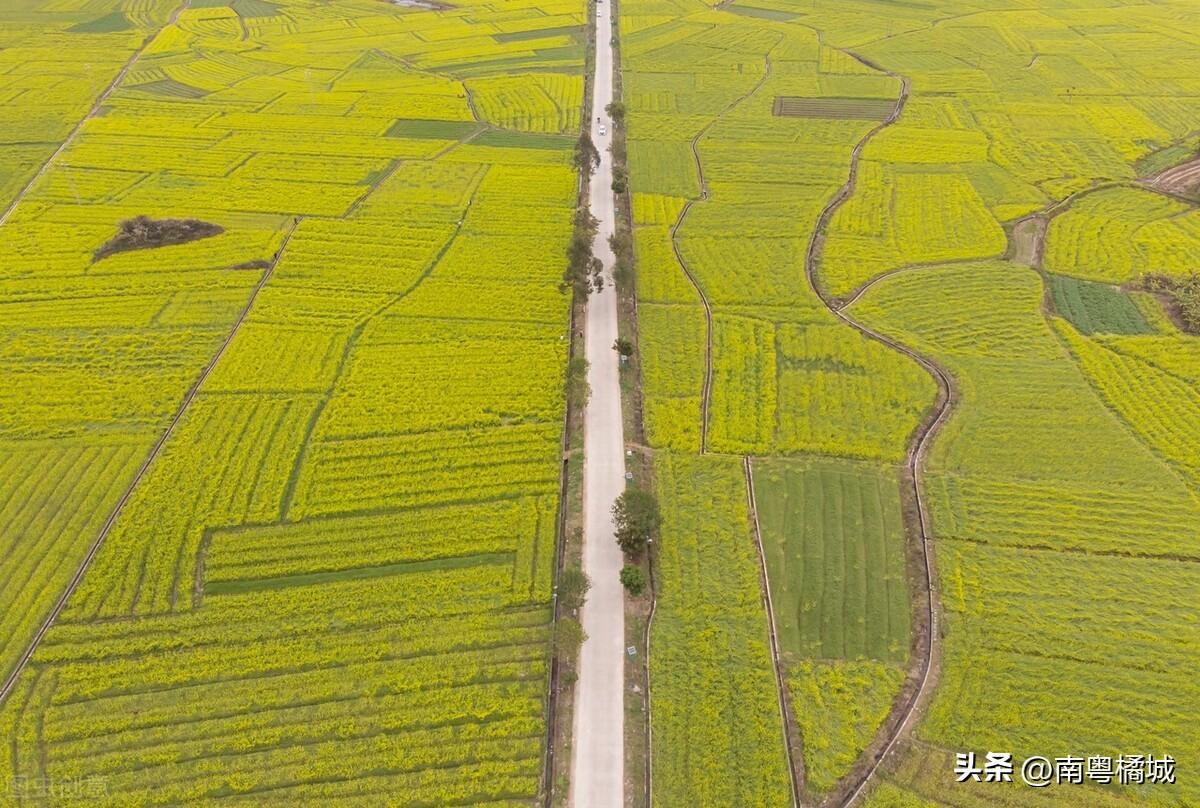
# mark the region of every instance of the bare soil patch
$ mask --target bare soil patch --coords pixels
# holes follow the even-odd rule
[[[265,259],[254,259],[237,264],[230,268],[234,270],[248,270],[267,269],[271,267],[271,262]]]
[[[225,231],[221,226],[194,219],[166,219],[156,220],[144,215],[120,222],[117,234],[94,253],[93,263],[119,252],[181,244],[221,234]]]
[[[1150,182],[1155,188],[1172,193],[1192,196],[1200,194],[1200,155],[1188,161],[1164,170],[1153,177]]]
[[[1041,267],[1045,236],[1048,224],[1048,220],[1043,216],[1033,215],[1017,221],[1010,230],[1008,256],[1014,262],[1037,269]]]
[[[774,99],[773,112],[774,116],[787,117],[886,121],[896,108],[896,101],[891,99],[840,97],[800,97],[778,96]]]
[[[429,0],[388,0],[391,4],[402,7],[423,10],[443,11],[455,8],[451,4]]]

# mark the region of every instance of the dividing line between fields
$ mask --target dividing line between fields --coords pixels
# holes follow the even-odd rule
[[[567,458],[571,433],[570,428],[572,413],[571,400],[568,395],[565,406],[562,437],[560,443],[560,472],[558,506],[556,517],[555,560],[552,572],[552,592],[551,633],[557,629],[561,609],[558,589],[565,563],[566,527],[568,512],[569,462]],[[545,808],[552,808],[554,796],[555,739],[558,710],[558,696],[561,672],[558,653],[552,652],[550,658],[550,667],[547,685],[547,720],[546,751],[544,757],[543,786],[545,797]],[[572,301],[568,324],[568,364],[574,357],[575,305]]]
[[[358,319],[347,337],[329,386],[318,401],[306,427],[302,444],[290,471],[280,506],[280,520],[285,523],[290,521],[289,514],[294,503],[302,467],[307,458],[316,427],[334,394],[338,382],[347,367],[351,354],[362,334],[369,324],[411,294],[434,272],[460,235],[474,202],[475,195],[487,174],[488,168],[480,174],[454,230],[435,255],[418,276],[404,290],[395,293],[377,307]]]
[[[643,636],[645,682],[646,688],[645,702],[646,708],[645,733],[646,744],[645,759],[645,792],[647,808],[653,808],[653,745],[651,695],[651,661],[650,646],[653,623],[657,607],[657,583],[653,553],[648,553],[650,607],[645,626]]]
[[[705,366],[701,397],[700,428],[700,454],[707,453],[708,417],[712,377],[713,316],[711,306],[700,284],[689,268],[679,249],[676,235],[687,214],[696,200],[687,200],[670,232],[672,249],[678,263],[699,297],[704,311],[706,326]],[[701,179],[701,201],[707,200],[707,190],[704,184],[700,159],[695,146],[704,130],[693,139],[691,146],[694,160]]]
[[[928,698],[935,658],[941,653],[933,571],[931,528],[920,481],[921,469],[932,439],[951,412],[957,397],[950,374],[931,359],[859,322],[844,311],[844,307],[822,289],[817,278],[817,265],[824,233],[838,209],[849,199],[855,190],[861,154],[869,141],[899,119],[910,95],[911,85],[908,78],[886,69],[849,50],[838,49],[871,69],[901,81],[901,92],[889,116],[863,136],[852,151],[847,180],[822,211],[810,239],[805,258],[805,275],[811,289],[831,314],[863,335],[914,360],[933,377],[939,389],[933,407],[912,435],[906,453],[906,470],[916,510],[915,524],[909,524],[910,532],[917,536],[923,564],[926,631],[917,630],[919,682],[906,701],[893,709],[873,744],[876,748],[869,764],[858,773],[852,772],[829,799],[843,806],[851,806],[864,791],[890,753],[915,720],[919,705]]]
[[[782,730],[794,808],[799,808],[802,804],[800,789],[803,776],[799,766],[802,760],[798,762],[794,754],[795,748],[799,746],[799,740],[793,732],[790,696],[782,670],[769,577],[762,540],[753,480],[752,459],[745,455],[743,462],[749,509],[759,567],[764,606],[767,614],[770,646],[778,694],[778,702],[783,726]]]
[[[677,234],[694,204],[709,200],[709,192],[703,169],[703,164],[698,151],[698,145],[712,127],[733,109],[758,92],[770,77],[772,72],[770,53],[785,38],[781,35],[764,56],[765,70],[759,81],[744,94],[734,99],[711,120],[697,132],[690,142],[690,148],[700,187],[700,198],[687,200],[670,231],[672,249],[678,263],[698,295],[705,312],[706,334],[705,368],[701,400],[701,419],[700,454],[707,454],[707,440],[713,369],[713,317],[711,305],[701,285],[686,263],[678,246]]]
[[[41,642],[65,607],[98,553],[123,509],[195,399],[205,381],[210,375],[247,318],[259,294],[271,277],[294,232],[302,219],[296,216],[279,247],[231,329],[197,379],[189,389],[167,428],[160,436],[108,517],[79,567],[0,690],[0,705],[7,698]]]

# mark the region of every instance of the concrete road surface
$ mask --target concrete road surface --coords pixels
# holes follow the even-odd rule
[[[583,645],[576,691],[570,804],[578,808],[620,808],[624,803],[623,697],[624,693],[624,592],[618,577],[624,560],[615,540],[610,507],[625,487],[624,443],[617,354],[612,347],[617,337],[617,306],[611,275],[614,257],[607,240],[614,230],[614,196],[611,189],[612,167],[608,150],[614,130],[604,110],[612,99],[612,21],[609,1],[603,0],[597,5],[597,39],[591,135],[601,155],[601,163],[591,180],[590,210],[600,223],[594,251],[604,264],[605,288],[589,297],[586,332],[586,355],[591,396],[585,414],[585,432],[583,568],[592,583],[580,620],[588,638]],[[602,121],[607,134],[598,134]]]

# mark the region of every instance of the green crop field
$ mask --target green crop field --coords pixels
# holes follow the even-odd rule
[[[757,463],[754,470],[765,558],[774,598],[777,637],[789,670],[788,683],[802,737],[807,783],[816,790],[829,790],[856,759],[886,715],[903,678],[910,631],[910,601],[904,568],[902,523],[896,474],[873,464],[834,459],[779,459]]]
[[[100,782],[104,804],[420,804],[529,804],[541,789],[568,301],[557,288],[578,185],[569,149],[582,104],[582,3],[462,4],[436,13],[365,0],[304,0],[24,2],[0,9],[1,206],[15,205],[0,231],[0,470],[0,674],[8,676],[99,535],[106,537],[89,569],[0,709],[0,784]],[[125,220],[141,216],[212,223],[215,236],[94,257]],[[91,104],[118,78],[93,115]]]
[[[1133,334],[1155,333],[1142,310],[1138,306],[1134,298],[1117,288],[1104,284],[1066,276],[1049,275],[1047,279],[1055,309],[1073,325],[1076,330],[1083,334],[1090,335],[1094,333]]]
[[[766,558],[776,604],[777,629],[782,649],[798,656],[819,659],[873,659],[902,663],[907,657],[910,605],[904,574],[903,531],[896,475],[891,471],[847,460],[815,459],[772,459],[755,466],[755,480]]]
[[[920,611],[921,584],[904,575],[916,547],[903,471],[914,431],[936,398],[934,381],[917,363],[833,318],[805,281],[805,257],[815,230],[816,284],[846,314],[945,368],[954,388],[953,411],[935,435],[918,477],[929,508],[941,628],[934,690],[903,753],[884,765],[869,801],[872,806],[1193,804],[1196,782],[1063,786],[1047,789],[954,786],[954,752],[997,750],[1024,756],[1173,754],[1181,772],[1200,763],[1194,732],[1200,652],[1195,611],[1200,513],[1200,354],[1155,296],[1135,290],[1142,274],[1185,276],[1200,264],[1195,202],[1147,178],[1193,156],[1200,105],[1200,50],[1190,2],[1080,8],[1077,4],[757,0],[702,9],[684,4],[623,0],[621,18],[647,434],[668,479],[682,464],[723,468],[735,456],[750,456],[777,635],[808,798],[833,791],[874,737],[914,664],[912,615]],[[744,717],[729,689],[689,674],[668,648],[682,639],[657,627],[651,642],[654,702],[688,696],[742,728]],[[723,491],[699,499],[664,485],[665,535],[741,512],[732,474]],[[1030,268],[1005,261],[1014,224],[1038,212],[1050,222]],[[704,585],[691,568],[664,565],[663,591],[692,586],[716,609],[732,590]],[[658,802],[721,805],[672,777],[654,779]],[[719,774],[694,761],[696,782],[735,784],[755,773],[733,760]],[[824,221],[818,217],[852,174],[854,186]],[[749,575],[757,561],[746,553],[736,575]],[[656,745],[668,724],[654,713]]]

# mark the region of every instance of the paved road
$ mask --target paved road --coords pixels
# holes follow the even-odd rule
[[[613,255],[607,241],[614,228],[614,198],[611,188],[611,157],[607,150],[613,131],[604,109],[612,99],[612,57],[610,4],[607,0],[598,3],[594,106],[591,116],[591,135],[601,153],[601,164],[592,178],[590,198],[591,213],[601,222],[594,250],[605,266],[605,289],[589,298],[586,331],[586,354],[591,395],[585,414],[584,523],[583,568],[593,583],[580,619],[588,638],[581,649],[580,672],[576,688],[571,789],[571,804],[577,808],[620,808],[624,803],[623,697],[624,693],[624,592],[617,578],[624,559],[614,540],[610,506],[625,486],[624,443],[617,353],[611,348],[617,336],[617,308],[611,277]],[[597,117],[603,122],[608,134],[600,135]]]

